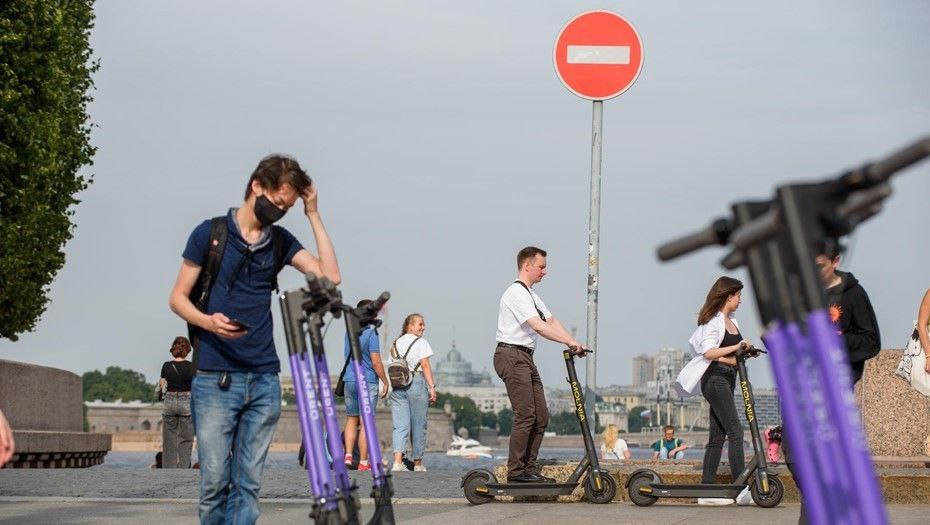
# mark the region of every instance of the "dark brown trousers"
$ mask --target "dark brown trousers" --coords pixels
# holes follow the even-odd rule
[[[495,370],[504,383],[514,412],[513,426],[509,444],[508,477],[524,474],[538,474],[540,470],[536,460],[546,427],[549,421],[549,413],[546,402],[542,383],[531,354],[516,348],[498,346],[495,352],[493,361]]]

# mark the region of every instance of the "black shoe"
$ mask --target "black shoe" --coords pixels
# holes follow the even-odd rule
[[[528,474],[524,473],[516,476],[508,476],[507,481],[509,483],[537,483],[543,481],[540,477],[532,474]]]
[[[553,478],[541,475],[541,471],[538,467],[531,470],[526,470],[527,473],[538,478],[539,482],[550,483],[556,483],[557,481]]]

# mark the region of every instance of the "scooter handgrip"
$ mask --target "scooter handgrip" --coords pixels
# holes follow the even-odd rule
[[[389,292],[385,291],[376,299],[369,305],[373,314],[375,314],[381,310],[386,303],[387,303],[391,296]]]

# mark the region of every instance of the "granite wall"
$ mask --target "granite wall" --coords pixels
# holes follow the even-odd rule
[[[857,386],[856,393],[873,456],[898,456],[909,457],[930,455],[928,444],[930,437],[930,398],[919,393],[906,382],[894,373],[902,354],[902,350],[888,349],[881,351],[878,356],[867,361],[863,378]]]
[[[104,455],[111,449],[110,434],[83,433],[83,395],[81,378],[69,371],[12,361],[0,360],[0,408],[6,416],[13,430],[16,449],[12,460],[6,468],[49,468],[86,467],[102,463]]]

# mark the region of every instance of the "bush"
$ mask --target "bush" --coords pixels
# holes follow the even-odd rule
[[[90,125],[86,111],[93,83],[90,75],[98,69],[99,63],[91,61],[89,38],[94,18],[91,0],[52,2],[41,0],[10,0],[0,3],[0,247],[0,337],[16,340],[19,334],[33,329],[46,308],[50,283],[65,262],[64,245],[72,237],[75,194],[85,189],[92,180],[78,173],[83,166],[90,165],[95,149],[90,143]]]

